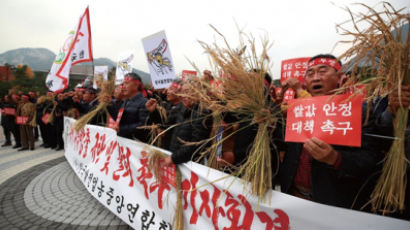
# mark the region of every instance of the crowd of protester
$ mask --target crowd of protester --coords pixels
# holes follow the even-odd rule
[[[382,168],[382,162],[392,143],[393,131],[393,119],[397,110],[401,106],[406,108],[410,106],[410,86],[402,86],[400,97],[397,92],[390,94],[388,98],[382,98],[371,106],[364,102],[363,107],[362,147],[337,146],[328,144],[317,138],[312,138],[303,143],[290,143],[284,141],[283,124],[272,130],[272,155],[279,155],[271,165],[279,165],[279,168],[271,167],[279,172],[272,183],[280,185],[282,192],[319,203],[358,210],[371,211],[368,202]],[[179,164],[198,159],[208,146],[202,142],[210,138],[213,127],[213,122],[210,109],[201,107],[195,96],[187,97],[190,92],[183,80],[174,80],[167,90],[146,90],[139,76],[132,72],[125,76],[123,84],[117,86],[112,97],[107,97],[103,100],[109,103],[108,113],[100,112],[90,123],[96,125],[107,126],[108,117],[114,121],[120,121],[111,128],[116,130],[119,136],[148,143],[152,140],[151,129],[146,127],[156,127],[156,133],[160,138],[159,147],[171,151],[172,155],[166,158],[166,164]],[[4,97],[1,105],[2,111],[2,124],[6,140],[2,146],[12,145],[11,134],[16,142],[13,148],[19,148],[19,151],[34,150],[34,144],[41,134],[42,147],[60,150],[64,148],[62,137],[64,116],[79,118],[97,106],[99,102],[96,97],[99,91],[89,87],[78,87],[72,90],[55,94],[49,91],[44,97],[34,93],[22,94],[12,92]],[[257,131],[257,124],[236,123],[242,118],[238,114],[228,113],[223,115],[224,135],[229,136],[222,145],[222,152],[217,161],[228,173],[230,168],[239,167],[246,160]],[[332,94],[340,85],[346,76],[340,62],[337,67],[322,63],[312,65],[306,70],[305,85],[294,79],[289,79],[283,83],[283,87],[295,89],[296,98],[311,97]],[[270,93],[271,106],[279,106],[286,115],[286,104],[282,103],[281,94],[276,94],[270,76],[266,75],[266,88]],[[391,215],[410,220],[410,190],[407,182],[406,199],[406,210],[402,213],[396,213]],[[410,159],[410,118],[407,126],[405,146],[407,159]],[[337,61],[333,55],[316,55],[309,62],[319,58]],[[15,116],[28,116],[26,124],[16,124]],[[205,71],[203,77],[212,85],[215,80],[209,71]],[[15,115],[3,113],[6,108],[15,109]],[[52,122],[47,122],[47,115],[53,117]],[[370,116],[366,117],[368,107],[371,111]],[[409,165],[406,174],[410,175]]]

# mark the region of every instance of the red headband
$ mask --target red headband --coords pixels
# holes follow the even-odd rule
[[[86,89],[82,88],[75,88],[75,91],[80,92],[86,91]]]
[[[141,83],[138,79],[134,79],[130,77],[126,77],[125,76],[124,81],[128,81],[132,82],[136,84],[140,84]]]
[[[316,65],[322,64],[335,68],[338,72],[341,68],[341,66],[340,64],[337,60],[330,58],[316,58],[308,63],[308,68],[309,68]]]
[[[179,91],[182,90],[182,85],[179,84],[175,82],[173,82],[170,84],[170,88],[173,88]]]

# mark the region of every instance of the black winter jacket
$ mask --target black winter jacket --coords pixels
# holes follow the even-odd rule
[[[319,162],[312,158],[311,166],[312,194],[312,200],[321,203],[341,207],[358,209],[365,204],[370,194],[366,194],[360,193],[361,189],[366,186],[369,177],[379,169],[383,156],[380,150],[379,140],[367,134],[384,135],[388,135],[392,133],[391,129],[377,125],[374,118],[370,118],[368,125],[362,127],[362,148],[342,146],[333,146],[333,148],[341,154],[341,162],[340,167],[336,169],[324,163]],[[304,144],[298,143],[287,143],[286,153],[283,162],[281,163],[279,177],[282,192],[289,194],[299,165],[299,158]],[[366,108],[363,108],[363,120],[364,122]],[[356,203],[353,202],[357,198]]]
[[[124,112],[120,121],[118,135],[126,138],[133,139],[135,138],[143,142],[147,142],[148,133],[146,130],[138,129],[136,128],[141,126],[145,126],[149,111],[144,107],[147,101],[140,92],[139,94],[130,99],[125,99],[121,106],[122,107],[114,106],[109,106],[108,110],[113,119],[116,120],[120,108],[124,108]]]
[[[200,145],[186,145],[181,141],[190,142],[197,142],[209,138],[210,133],[212,128],[212,119],[209,115],[209,111],[201,111],[198,105],[195,105],[192,109],[188,109],[184,106],[181,112],[181,116],[176,116],[176,123],[180,124],[179,126],[175,127],[172,135],[169,149],[172,153],[172,160],[174,164],[179,164],[187,162],[191,160],[196,160],[197,156],[201,152]]]
[[[160,129],[167,130],[162,138],[161,144],[161,148],[169,150],[171,141],[172,135],[175,129],[176,128],[171,128],[171,127],[179,122],[184,120],[183,115],[183,111],[185,111],[185,108],[182,103],[178,103],[177,105],[173,105],[172,103],[168,102],[162,104],[162,107],[165,109],[166,113],[166,119],[160,115],[159,111],[157,110],[149,114],[149,117],[147,123],[149,125],[155,124],[159,125]]]

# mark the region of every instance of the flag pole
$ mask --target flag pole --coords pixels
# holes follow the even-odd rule
[[[89,36],[90,36],[91,45],[91,49],[92,65],[92,77],[94,83],[96,79],[95,78],[95,67],[93,53],[93,45],[92,38],[92,34],[91,31]],[[89,12],[88,12],[89,17],[88,19],[90,24],[90,32],[91,30],[90,14],[90,12]],[[88,4],[87,7],[88,11],[89,11],[89,6]]]

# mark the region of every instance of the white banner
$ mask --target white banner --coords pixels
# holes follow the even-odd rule
[[[172,81],[172,80],[176,78],[173,63],[169,46],[166,36],[165,31],[161,31],[157,33],[149,36],[142,39],[144,50],[146,54],[151,76],[152,85],[156,89],[168,88]]]
[[[115,85],[123,84],[122,83],[126,74],[132,72],[132,68],[131,63],[134,58],[134,56],[131,51],[126,51],[128,52],[122,52],[119,56],[116,69],[116,76]]]
[[[175,168],[168,167],[162,178],[164,182],[161,184],[157,183],[151,170],[148,165],[148,155],[153,148],[170,155],[169,152],[132,140],[118,137],[113,129],[89,125],[79,132],[75,132],[72,125],[75,120],[66,117],[64,133],[65,147],[65,157],[86,188],[97,200],[125,222],[136,229],[172,229],[171,224],[174,216],[176,200],[175,177]],[[410,222],[356,211],[328,206],[301,199],[275,191],[272,192],[271,203],[266,202],[258,204],[257,197],[243,194],[243,182],[239,179],[196,163],[190,162],[178,166],[182,176],[183,202],[185,229],[327,229],[408,229]]]
[[[99,86],[97,86],[96,80],[96,76],[101,75],[103,76],[103,80],[108,80],[108,66],[95,66],[94,69],[93,86],[94,90],[95,89],[99,88]]]
[[[92,51],[91,47],[91,33],[89,15],[89,11],[88,6],[84,13],[81,17],[76,30],[74,31],[70,31],[69,34],[60,50],[55,59],[46,80],[46,85],[51,91],[56,92],[60,92],[64,90],[68,86],[70,70],[71,66],[83,62],[88,62],[93,61]]]

